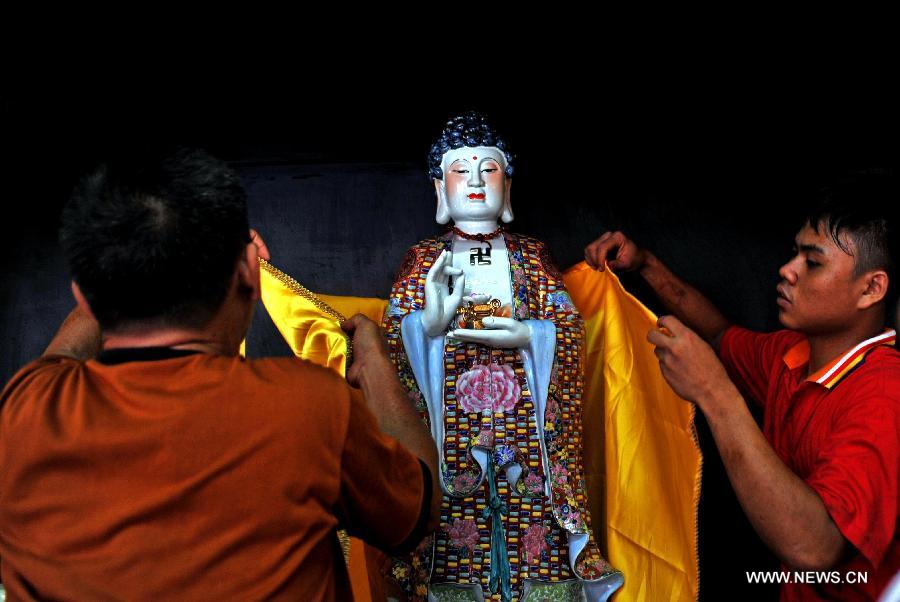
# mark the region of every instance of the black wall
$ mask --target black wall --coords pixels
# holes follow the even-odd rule
[[[774,300],[778,266],[787,258],[806,195],[847,168],[896,165],[897,120],[890,96],[876,93],[827,98],[818,87],[784,78],[771,87],[722,82],[705,87],[673,78],[598,92],[596,81],[537,78],[498,83],[489,99],[438,94],[428,83],[384,82],[373,79],[330,81],[324,89],[313,77],[287,90],[256,82],[254,89],[188,88],[130,86],[18,88],[2,100],[5,251],[2,260],[0,377],[4,380],[41,352],[72,305],[56,239],[58,213],[78,175],[104,157],[146,146],[176,143],[199,144],[233,163],[243,177],[250,196],[251,223],[265,236],[276,264],[314,291],[384,297],[406,246],[440,230],[433,220],[433,192],[424,175],[424,154],[445,119],[459,109],[478,108],[491,114],[519,157],[512,193],[516,219],[510,228],[546,239],[562,268],[581,260],[583,247],[606,229],[624,229],[706,293],[736,322],[760,329],[777,328]],[[745,571],[775,566],[737,506],[702,419],[698,421],[706,457],[701,515],[701,585],[704,600],[772,598],[772,590],[746,584]],[[289,351],[260,307],[249,338],[250,355],[284,355]],[[625,284],[653,309],[659,309],[640,282],[626,275]]]

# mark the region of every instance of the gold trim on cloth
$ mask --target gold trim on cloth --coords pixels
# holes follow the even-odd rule
[[[312,304],[320,313],[314,316],[301,316],[301,320],[305,317],[312,319],[321,319],[321,313],[335,320],[338,326],[337,330],[331,329],[331,334],[339,331],[346,345],[345,356],[346,360],[340,371],[343,375],[343,368],[352,362],[352,339],[340,329],[340,323],[346,320],[345,316],[325,302],[317,295],[302,285],[292,277],[275,267],[265,259],[259,257],[259,263],[264,272],[278,281],[291,292]],[[296,339],[284,330],[281,323],[276,320],[276,325],[292,348],[296,353],[304,348],[303,344],[296,344]],[[271,297],[271,292],[264,287],[263,294],[263,300],[270,315],[276,314],[270,306],[277,304],[275,300],[267,297]],[[312,330],[308,327],[304,330],[304,334]]]

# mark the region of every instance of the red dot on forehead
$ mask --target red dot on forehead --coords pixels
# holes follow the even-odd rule
[[[477,160],[477,156],[473,156],[473,160]]]

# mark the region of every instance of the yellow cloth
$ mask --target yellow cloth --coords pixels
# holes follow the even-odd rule
[[[339,319],[362,313],[374,321],[380,323],[387,301],[368,298],[316,295],[270,264],[261,262],[260,276],[262,301],[274,323],[296,356],[330,368],[344,376],[346,367],[347,338],[339,324]],[[347,562],[354,600],[358,602],[372,602],[364,544],[359,538],[346,538],[346,532],[342,530],[339,535]],[[240,352],[244,355],[244,343]]]
[[[261,263],[261,293],[263,304],[284,339],[298,357],[333,369],[341,375],[345,374],[346,362],[347,338],[339,325],[340,318],[348,318],[357,313],[362,313],[377,323],[381,322],[386,304],[384,300],[368,298],[312,294],[293,279],[267,263]],[[323,309],[321,303],[332,310]]]
[[[606,491],[605,501],[592,496],[593,508],[591,515],[605,518],[603,541],[611,564],[624,572],[625,584],[614,598],[619,601],[667,601],[696,600],[699,586],[696,523],[702,459],[694,434],[692,405],[680,399],[663,380],[653,348],[646,340],[647,332],[655,326],[657,317],[626,291],[613,273],[593,271],[583,262],[566,271],[563,281],[586,322],[586,366],[584,400],[586,478],[589,492]]]
[[[568,270],[563,277],[571,297],[586,320],[586,349],[584,403],[586,476],[590,492],[606,491],[606,496],[590,496],[596,534],[608,553],[611,564],[624,572],[625,583],[614,599],[620,602],[695,601],[698,593],[696,518],[700,484],[701,458],[693,432],[693,406],[680,399],[665,383],[646,335],[657,318],[624,289],[616,276],[607,271],[600,273],[581,263]],[[262,297],[268,313],[296,355],[331,367],[343,375],[345,365],[346,340],[335,319],[288,284],[277,270],[263,269],[262,274]],[[347,317],[359,312],[379,322],[387,302],[379,299],[312,295]],[[359,556],[351,552],[351,577],[355,596],[363,585]]]

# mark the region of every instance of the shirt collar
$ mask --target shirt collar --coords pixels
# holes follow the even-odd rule
[[[809,376],[806,380],[810,382],[815,382],[827,388],[831,389],[856,367],[862,362],[866,354],[874,348],[881,345],[896,345],[896,331],[892,329],[887,329],[882,333],[863,341],[830,362],[815,373]],[[783,356],[783,360],[789,369],[796,369],[808,363],[809,359],[809,345],[808,340],[804,339],[789,349]]]
[[[143,347],[141,348],[120,348],[102,351],[96,359],[99,363],[107,365],[115,365],[129,362],[140,361],[155,361],[186,356],[201,353],[195,350],[175,349],[167,347]]]

